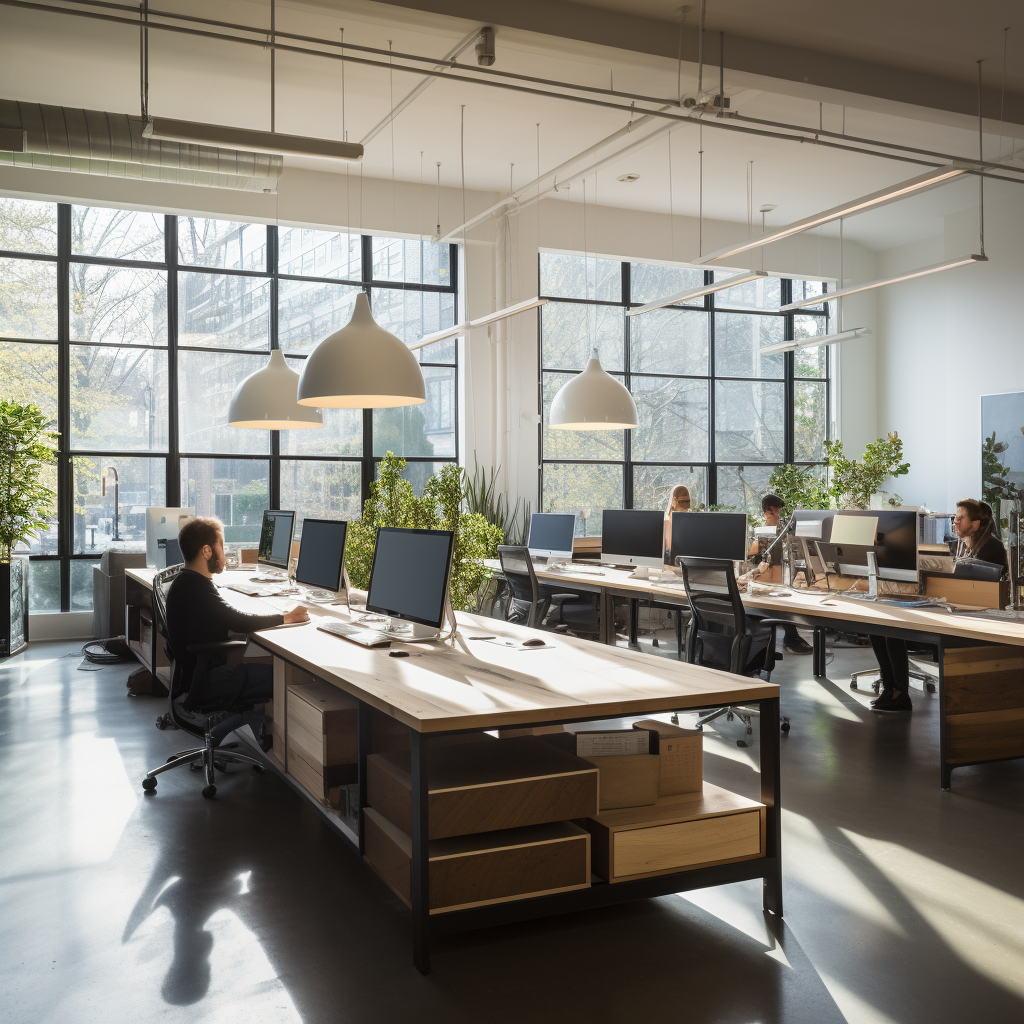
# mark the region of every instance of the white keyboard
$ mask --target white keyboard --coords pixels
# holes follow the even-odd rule
[[[334,620],[317,623],[317,629],[368,648],[389,647],[392,641],[390,637],[375,630],[345,622]]]
[[[269,587],[263,587],[256,584],[241,582],[227,584],[226,588],[243,594],[247,596],[260,597],[274,596],[280,592],[278,588]]]

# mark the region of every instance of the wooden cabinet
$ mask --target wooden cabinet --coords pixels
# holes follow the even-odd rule
[[[315,680],[294,682],[287,686],[285,707],[286,723],[287,771],[319,800],[338,806],[338,787],[357,781],[357,702],[332,684]]]

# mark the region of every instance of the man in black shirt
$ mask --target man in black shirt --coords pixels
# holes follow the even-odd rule
[[[194,518],[181,528],[178,541],[186,567],[171,581],[166,600],[167,629],[173,654],[182,669],[185,688],[190,688],[197,660],[187,649],[191,645],[227,641],[230,633],[248,633],[285,623],[305,621],[309,616],[301,605],[285,613],[251,614],[240,611],[223,598],[213,581],[213,576],[223,571],[226,564],[222,523],[215,518]],[[220,664],[209,672],[202,686],[202,699],[224,700],[230,704],[267,701],[273,698],[273,677],[271,666],[245,663],[236,665]]]

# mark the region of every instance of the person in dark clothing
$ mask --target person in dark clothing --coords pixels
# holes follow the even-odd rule
[[[305,621],[308,617],[305,608],[297,607],[283,614],[278,612],[263,615],[243,613],[223,598],[213,580],[213,576],[223,571],[226,564],[222,523],[214,518],[194,518],[181,528],[178,540],[185,567],[172,581],[166,597],[166,623],[171,648],[182,669],[185,688],[189,689],[196,665],[196,657],[187,651],[190,645],[227,641],[230,633],[248,633],[285,623]],[[271,667],[266,665],[222,664],[214,667],[208,674],[202,688],[204,699],[223,699],[229,704],[266,701],[273,698],[273,677]]]
[[[1008,564],[1005,548],[999,538],[997,529],[994,523],[992,509],[987,503],[968,498],[957,501],[957,510],[953,523],[955,531],[959,539],[957,558],[969,557],[1001,565],[1006,568]]]

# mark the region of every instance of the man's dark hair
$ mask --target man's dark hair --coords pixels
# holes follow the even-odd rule
[[[781,509],[785,507],[785,502],[777,495],[773,493],[768,493],[763,497],[761,502],[762,512],[766,512],[771,508],[776,508]]]
[[[965,498],[960,500],[956,504],[957,508],[963,508],[972,521],[976,521],[992,517],[992,512],[991,507],[984,503],[972,498]]]
[[[190,562],[198,556],[205,545],[214,546],[224,526],[219,519],[211,517],[197,517],[188,521],[179,531],[178,542],[182,556],[186,562]]]

